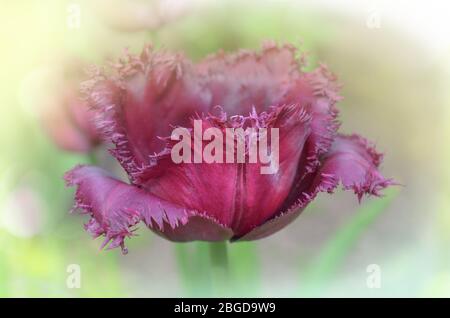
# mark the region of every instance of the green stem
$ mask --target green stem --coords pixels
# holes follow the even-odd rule
[[[179,244],[175,244],[176,257],[179,271],[179,274],[183,288],[184,288],[184,294],[189,297],[193,296],[195,292],[195,288],[193,276],[194,275],[191,262],[193,262],[189,254],[188,248],[187,244],[177,243]]]
[[[229,282],[229,264],[227,246],[227,242],[215,242],[209,244],[210,252],[210,256],[212,268],[212,280],[216,296],[222,296],[228,292]]]
[[[95,151],[96,150],[93,150],[87,154],[89,164],[93,165],[97,165],[98,163],[97,157]]]

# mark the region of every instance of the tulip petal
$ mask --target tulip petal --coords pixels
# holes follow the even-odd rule
[[[302,104],[311,117],[311,133],[306,142],[302,156],[299,163],[294,185],[284,207],[286,209],[298,200],[298,195],[304,191],[305,180],[309,174],[314,173],[320,164],[320,157],[330,149],[339,127],[339,122],[336,120],[339,113],[335,105],[342,98],[339,94],[340,86],[335,75],[331,73],[325,65],[321,64],[320,67],[313,71],[302,75],[284,98],[284,102],[296,102]]]
[[[205,85],[212,95],[211,106],[220,105],[226,113],[234,115],[247,115],[254,107],[257,112],[269,111],[269,107],[273,105],[279,105],[280,100],[287,91],[294,79],[300,75],[300,71],[303,61],[297,58],[297,50],[294,46],[287,44],[279,46],[272,42],[266,42],[260,52],[242,50],[236,53],[227,54],[222,51],[208,57],[197,66],[197,72],[206,81]]]
[[[303,202],[304,198],[304,193],[308,193],[316,171],[321,164],[320,157],[330,149],[335,138],[339,125],[337,118],[339,112],[335,105],[342,98],[339,94],[340,86],[335,75],[331,73],[325,65],[321,64],[317,69],[309,73],[303,73],[296,81],[283,98],[283,102],[296,102],[302,105],[311,118],[311,131],[305,143],[302,154],[298,163],[298,167],[293,185],[290,192],[283,205],[278,212],[274,213],[275,217],[256,228],[242,238],[236,237],[234,239],[250,240],[264,237],[277,231],[287,225],[301,213],[306,204],[300,205],[299,202]],[[330,179],[325,179],[323,183],[330,182]]]
[[[205,214],[204,215],[196,214],[190,215],[188,220],[185,224],[181,224],[175,228],[167,227],[162,231],[158,229],[153,229],[155,233],[172,241],[179,242],[186,242],[198,240],[205,241],[220,241],[229,240],[234,234],[232,229],[221,224],[215,219]]]
[[[363,138],[357,135],[344,136],[338,134],[331,148],[321,159],[321,165],[317,172],[308,176],[304,181],[303,192],[298,195],[299,199],[287,209],[247,234],[241,237],[236,237],[232,240],[251,240],[263,238],[279,230],[288,224],[299,215],[308,204],[316,197],[319,192],[325,192],[332,193],[337,186],[341,183],[345,190],[353,190],[360,201],[364,194],[379,196],[381,190],[396,183],[391,179],[387,179],[382,176],[378,170],[382,160],[382,154],[378,153],[370,142]]]
[[[180,55],[173,55],[162,52],[155,52],[148,45],[140,56],[128,55],[113,66],[110,74],[98,69],[91,69],[91,79],[83,84],[83,90],[90,106],[96,111],[98,126],[107,140],[112,142],[115,146],[111,153],[116,157],[132,179],[150,164],[150,156],[164,148],[164,143],[157,137],[169,135],[174,125],[185,125],[196,112],[206,111],[210,101],[210,95],[202,89],[193,74],[193,66]]]
[[[157,137],[169,135],[173,126],[186,126],[193,115],[210,112],[219,104],[224,111],[236,115],[249,114],[254,108],[259,113],[270,110],[270,105],[295,104],[281,102],[300,73],[301,62],[296,58],[297,50],[291,45],[278,46],[273,43],[267,43],[261,53],[244,51],[236,54],[218,54],[211,56],[195,66],[180,55],[171,54],[164,52],[155,52],[150,46],[146,47],[140,56],[128,54],[112,67],[110,73],[94,67],[91,71],[91,79],[83,84],[83,90],[88,103],[97,112],[97,124],[107,141],[111,141],[116,146],[111,151],[130,176],[132,183],[136,177],[153,164],[150,157],[164,148],[164,143]]]
[[[279,128],[279,170],[273,174],[261,174],[262,162],[249,163],[248,159],[243,163],[184,163],[176,164],[172,161],[169,148],[156,158],[157,163],[152,168],[148,169],[143,180],[138,181],[146,190],[161,198],[192,210],[200,211],[217,220],[226,227],[231,227],[236,235],[244,233],[268,219],[276,212],[283,203],[291,188],[299,158],[302,152],[303,145],[310,131],[309,126],[310,119],[301,107],[297,105],[287,105],[274,108],[272,113],[253,114],[245,118],[227,118],[210,116],[203,118],[203,129],[214,127],[224,130],[228,127],[236,127],[240,125],[254,125],[258,127]]]
[[[81,208],[92,217],[84,227],[93,237],[106,236],[102,248],[109,243],[109,248],[120,246],[125,254],[124,239],[132,235],[133,227],[141,221],[151,228],[162,230],[166,227],[175,228],[181,224],[185,224],[188,219],[188,212],[183,208],[160,199],[134,186],[125,183],[116,179],[103,169],[92,166],[79,166],[66,173],[65,178],[68,185],[77,187],[75,198],[75,208]]]
[[[277,232],[285,227],[296,219],[300,215],[304,208],[296,208],[295,210],[284,213],[276,216],[266,221],[260,225],[254,228],[243,236],[234,236],[231,240],[232,242],[243,241],[249,241],[264,238],[272,234]]]
[[[397,184],[393,180],[384,178],[379,171],[378,168],[382,161],[383,155],[376,151],[372,143],[358,135],[354,134],[352,135],[338,135],[334,142],[332,147],[328,153],[322,158],[322,164],[318,174],[315,177],[312,185],[314,190],[326,191],[331,193],[340,182],[345,190],[353,190],[360,201],[364,194],[379,196],[381,190],[388,186]]]

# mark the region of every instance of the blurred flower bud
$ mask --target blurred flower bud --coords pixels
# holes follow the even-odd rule
[[[156,0],[148,1],[112,0],[93,0],[92,3],[94,8],[102,20],[111,27],[118,30],[131,32],[135,31],[154,30],[179,18],[188,11],[192,4],[192,0]]]
[[[27,185],[22,185],[15,189],[6,200],[1,216],[0,223],[7,231],[16,236],[27,238],[34,236],[40,232],[44,224],[44,203],[34,189]]]
[[[96,131],[91,114],[85,102],[79,97],[79,84],[82,79],[83,68],[81,63],[72,61],[63,63],[55,63],[55,66],[44,66],[37,69],[32,72],[27,76],[22,84],[21,91],[21,102],[26,108],[36,114],[41,122],[45,131],[57,146],[65,150],[77,152],[88,152],[100,142],[100,138]]]

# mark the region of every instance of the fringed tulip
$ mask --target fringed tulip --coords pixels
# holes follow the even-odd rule
[[[190,241],[194,240],[215,241],[229,240],[234,241],[260,239],[278,231],[294,220],[316,196],[320,192],[332,192],[340,184],[361,198],[364,194],[379,195],[382,189],[394,183],[391,179],[384,178],[378,170],[382,157],[368,141],[357,135],[346,136],[338,133],[338,110],[335,105],[341,98],[335,76],[323,65],[311,72],[302,71],[304,62],[294,46],[266,43],[260,52],[246,51],[229,54],[218,52],[195,65],[180,54],[172,54],[146,47],[139,56],[127,55],[108,70],[96,69],[83,87],[87,102],[94,111],[98,128],[106,139],[114,145],[111,152],[129,176],[129,183],[119,180],[108,172],[94,166],[78,166],[64,176],[68,184],[77,187],[75,198],[76,206],[91,216],[84,228],[95,237],[105,236],[104,246],[124,248],[124,239],[132,235],[136,225],[141,222],[159,235],[173,241]],[[192,131],[193,119],[202,119],[203,129],[213,127],[223,131],[229,128],[279,128],[279,169],[273,174],[260,174],[261,162],[189,163],[175,163],[170,155],[173,144],[168,138],[175,127],[185,127],[188,131]]]

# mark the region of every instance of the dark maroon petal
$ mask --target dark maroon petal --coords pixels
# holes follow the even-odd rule
[[[334,105],[343,98],[339,94],[340,86],[335,75],[331,73],[325,65],[321,64],[317,69],[304,75],[294,88],[292,92],[294,101],[302,104],[306,104],[309,112],[312,118],[312,133],[308,139],[305,151],[306,159],[305,172],[312,172],[319,164],[319,157],[329,150],[339,127],[339,123],[337,119],[339,111]]]
[[[169,135],[174,125],[186,125],[194,114],[198,112],[206,111],[210,101],[210,95],[202,90],[193,74],[193,66],[180,55],[173,55],[162,52],[154,52],[148,45],[139,57],[129,54],[114,65],[110,73],[95,69],[91,70],[91,80],[84,83],[83,89],[91,107],[96,110],[98,125],[106,139],[114,143],[115,147],[112,152],[132,178],[150,164],[150,157],[163,149],[164,143],[157,137]]]
[[[296,208],[292,211],[288,211],[284,213],[277,215],[261,224],[242,236],[237,236],[233,237],[231,241],[248,241],[260,239],[264,238],[277,232],[285,227],[296,219],[300,215],[304,208]]]
[[[317,69],[309,73],[302,73],[301,75],[290,88],[287,94],[283,97],[283,101],[288,102],[296,102],[303,106],[305,110],[309,115],[311,119],[310,123],[311,131],[305,143],[302,154],[299,161],[294,182],[289,194],[283,205],[274,215],[276,216],[241,239],[245,240],[267,236],[288,224],[300,214],[299,202],[304,199],[304,193],[309,193],[309,189],[320,162],[320,157],[330,149],[340,124],[337,122],[338,110],[335,106],[337,102],[341,99],[339,92],[340,87],[335,76],[331,73],[325,65],[320,65]]]
[[[180,224],[177,228],[165,227],[163,232],[157,229],[153,230],[159,235],[175,242],[185,242],[198,240],[205,241],[221,241],[230,239],[234,235],[232,229],[223,225],[218,221],[206,215],[197,214],[193,213],[185,224]]]
[[[225,128],[229,127],[250,126],[272,128],[279,128],[279,170],[273,174],[261,174],[262,163],[249,163],[248,157],[244,163],[186,163],[174,164],[171,158],[169,149],[156,158],[157,163],[143,175],[144,179],[138,181],[145,189],[157,196],[174,203],[204,213],[217,220],[226,227],[231,227],[236,235],[244,233],[273,216],[283,203],[291,187],[303,145],[310,131],[309,126],[310,119],[301,107],[297,105],[288,105],[281,107],[273,108],[272,112],[258,115],[254,113],[246,118],[240,117],[228,118],[211,116],[203,118],[203,129],[210,127],[217,127],[225,133]]]
[[[66,173],[65,178],[68,185],[77,187],[75,198],[75,208],[81,208],[92,217],[85,226],[86,230],[95,237],[105,235],[105,240],[102,247],[110,243],[109,248],[120,246],[125,253],[124,239],[132,235],[133,227],[142,220],[150,228],[157,228],[162,231],[165,227],[175,228],[181,224],[185,224],[188,219],[188,213],[186,209],[164,201],[136,187],[117,180],[104,170],[91,166],[79,166]]]
[[[227,54],[222,52],[209,56],[197,66],[197,71],[204,79],[205,85],[212,95],[211,106],[220,105],[228,115],[248,115],[254,107],[257,112],[269,111],[269,107],[273,105],[281,105],[280,100],[286,93],[296,77],[300,75],[300,69],[302,62],[297,57],[297,50],[294,46],[287,44],[279,46],[272,42],[268,42],[263,45],[261,52],[242,50],[236,53]]]
[[[191,117],[198,113],[206,113],[213,110],[218,105],[231,115],[242,114],[247,115],[254,107],[258,113],[269,110],[269,105],[280,105],[280,99],[287,93],[295,78],[299,76],[299,63],[296,57],[296,49],[291,45],[278,46],[272,43],[266,45],[261,52],[243,52],[227,55],[219,54],[210,57],[195,67],[180,55],[153,51],[148,45],[140,56],[127,55],[112,67],[109,72],[94,68],[91,72],[91,80],[84,82],[84,91],[90,106],[97,111],[98,126],[108,140],[113,142],[116,148],[111,151],[133,180],[151,164],[150,157],[163,149],[164,143],[156,137],[169,135],[174,126],[187,126]]]
[[[337,186],[341,183],[345,190],[352,189],[360,200],[364,194],[379,196],[381,190],[396,183],[391,179],[387,179],[382,176],[378,170],[382,160],[382,154],[378,153],[373,146],[365,139],[357,135],[346,136],[338,135],[329,151],[321,160],[321,166],[314,174],[310,174],[304,181],[303,190],[298,196],[298,200],[277,216],[242,237],[235,237],[234,240],[249,240],[260,239],[276,232],[287,225],[294,220],[315,197],[320,192],[325,192],[332,193]]]
[[[339,122],[337,121],[338,111],[335,105],[341,98],[339,94],[340,87],[335,76],[331,73],[325,65],[320,65],[320,67],[309,73],[304,73],[285,97],[285,102],[297,102],[304,106],[311,117],[311,133],[306,142],[305,148],[300,161],[295,183],[285,207],[285,209],[298,199],[298,195],[303,190],[304,180],[309,174],[313,173],[320,164],[320,156],[327,152],[330,148],[339,127]]]
[[[375,150],[374,145],[358,135],[349,135],[351,136],[338,135],[331,149],[323,158],[321,167],[313,182],[313,188],[322,191],[332,192],[340,182],[345,190],[352,189],[360,200],[364,194],[379,196],[381,190],[396,183],[391,179],[387,179],[382,176],[378,169],[383,156]]]

